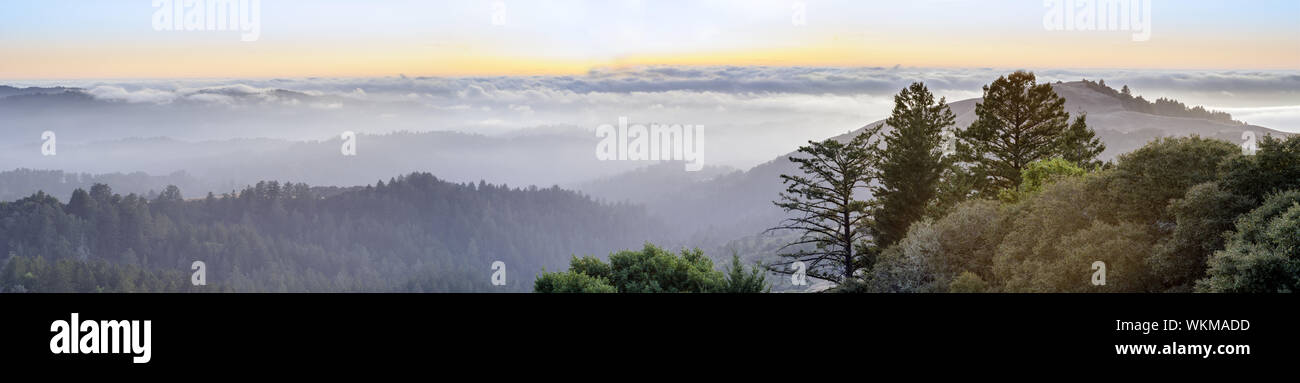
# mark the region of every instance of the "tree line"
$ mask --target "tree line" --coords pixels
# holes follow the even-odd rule
[[[1234,120],[1230,113],[1206,109],[1201,106],[1190,107],[1179,101],[1162,97],[1153,102],[1147,100],[1141,96],[1134,96],[1128,86],[1124,85],[1118,90],[1107,86],[1104,80],[1092,81],[1084,79],[1083,83],[1093,90],[1112,96],[1120,100],[1122,106],[1127,110],[1143,113],[1172,117],[1193,118],[1210,120],[1240,125],[1245,125],[1242,121]]]
[[[153,176],[142,172],[97,174],[66,172],[58,170],[41,170],[20,168],[7,171],[0,171],[0,201],[11,201],[29,196],[39,190],[62,199],[67,199],[76,188],[89,189],[95,184],[118,185],[121,192],[128,194],[133,193],[151,198],[157,197],[158,192],[170,185],[178,186],[183,190],[207,189],[199,180],[180,170],[164,176]],[[232,186],[217,189],[234,189]]]

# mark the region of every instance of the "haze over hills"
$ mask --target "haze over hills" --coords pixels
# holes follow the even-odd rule
[[[646,205],[648,213],[670,223],[671,236],[691,246],[715,247],[754,235],[780,221],[784,214],[770,203],[783,188],[778,175],[797,171],[783,155],[743,171],[711,164],[702,172],[686,172],[675,162],[597,161],[592,154],[598,140],[591,131],[574,126],[555,126],[493,134],[477,134],[448,131],[365,133],[374,114],[409,112],[406,100],[388,103],[324,93],[230,86],[188,89],[166,96],[139,90],[111,96],[102,86],[90,91],[78,88],[1,88],[0,111],[22,113],[1,130],[31,139],[0,145],[0,161],[5,168],[58,169],[69,173],[11,172],[0,174],[3,196],[13,200],[43,189],[64,201],[72,189],[106,181],[122,192],[144,194],[175,183],[192,199],[210,192],[226,193],[263,180],[301,182],[316,186],[356,186],[412,172],[429,172],[451,182],[475,182],[481,180],[515,186],[560,185],[611,202],[629,202]],[[1071,114],[1088,114],[1088,123],[1107,146],[1103,161],[1137,148],[1157,137],[1199,135],[1238,143],[1243,132],[1280,136],[1286,133],[1222,118],[1176,117],[1134,107],[1134,100],[1093,82],[1077,81],[1052,84]],[[331,132],[323,141],[267,137],[258,132],[282,134],[358,130],[358,156],[340,156],[341,140]],[[58,156],[38,156],[40,128],[20,124],[35,117],[60,133]],[[974,109],[979,97],[950,102],[958,127],[963,128],[975,120]],[[105,101],[107,97],[171,97],[166,103]],[[206,106],[215,99],[253,116],[229,115]],[[366,116],[339,112],[336,103],[365,106]],[[86,125],[86,116],[104,116],[104,125]],[[177,137],[164,134],[170,121],[177,127]],[[724,140],[710,140],[712,147],[735,144]],[[835,137],[846,140],[862,128]],[[262,138],[204,139],[229,136]],[[134,138],[130,134],[154,134]]]
[[[646,162],[598,161],[593,157],[597,139],[586,135],[543,132],[505,136],[490,136],[452,132],[400,132],[380,135],[358,134],[356,142],[357,156],[340,156],[342,140],[302,141],[263,138],[210,141],[186,141],[169,138],[134,138],[84,143],[59,143],[57,156],[40,156],[40,141],[6,147],[0,153],[0,161],[6,168],[57,169],[77,173],[103,174],[122,172],[141,172],[157,175],[185,172],[202,181],[189,193],[224,192],[262,180],[289,180],[317,185],[347,186],[368,184],[395,174],[428,171],[455,182],[493,181],[522,186],[533,185],[543,186],[576,184],[598,177],[612,175],[645,166]]]

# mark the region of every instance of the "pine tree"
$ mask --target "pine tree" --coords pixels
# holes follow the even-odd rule
[[[1085,170],[1098,168],[1102,163],[1097,158],[1106,148],[1105,144],[1097,137],[1094,131],[1087,126],[1086,119],[1086,114],[1080,114],[1069,127],[1060,143],[1060,154],[1062,158]]]
[[[1000,77],[984,89],[983,102],[976,105],[976,119],[969,128],[959,132],[958,156],[978,181],[973,185],[978,196],[995,197],[1001,190],[1017,188],[1021,182],[1021,171],[1032,162],[1057,156],[1070,157],[1075,161],[1091,161],[1099,151],[1100,144],[1082,120],[1077,120],[1074,128],[1081,130],[1076,134],[1069,123],[1069,115],[1064,109],[1065,100],[1054,92],[1050,84],[1037,84],[1033,72],[1018,71],[1007,76]]]
[[[892,128],[884,137],[885,146],[878,155],[877,174],[879,185],[873,188],[873,194],[879,204],[874,213],[876,242],[882,247],[888,247],[904,237],[911,224],[925,216],[927,207],[935,196],[940,178],[950,162],[939,149],[943,139],[943,130],[954,123],[955,117],[942,98],[937,101],[923,83],[913,83],[895,96],[895,106],[891,115],[884,123]]]
[[[792,156],[788,158],[801,168],[803,175],[780,175],[787,189],[774,204],[795,215],[768,231],[790,230],[801,234],[798,239],[782,247],[780,255],[784,260],[769,267],[773,272],[791,274],[790,266],[796,262],[804,262],[806,276],[841,283],[851,280],[858,270],[869,268],[873,259],[870,255],[872,247],[857,251],[869,234],[870,220],[870,202],[855,199],[855,192],[866,189],[872,180],[875,150],[869,140],[877,134],[881,126],[866,129],[846,143],[831,139],[820,142],[810,141],[808,146],[799,147],[798,153],[809,157]]]
[[[68,209],[67,213],[74,215],[83,219],[89,219],[93,209],[91,205],[90,195],[83,189],[77,187],[72,194],[68,205]]]

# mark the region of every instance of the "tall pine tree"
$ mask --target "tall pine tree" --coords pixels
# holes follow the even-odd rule
[[[942,97],[937,102],[932,94],[923,83],[913,83],[895,96],[895,106],[890,117],[883,123],[893,129],[884,135],[885,147],[879,150],[877,169],[878,186],[873,187],[873,193],[878,202],[874,215],[876,243],[882,247],[888,247],[904,237],[911,224],[925,216],[927,207],[936,194],[941,175],[951,162],[940,149],[944,129],[954,124],[955,116]]]

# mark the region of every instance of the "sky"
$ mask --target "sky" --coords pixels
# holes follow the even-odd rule
[[[576,1],[262,0],[248,3],[259,11],[246,30],[165,30],[156,19],[169,0],[6,0],[0,6],[0,80],[432,76],[575,75],[599,69],[645,66],[782,66],[982,68],[986,67],[1205,70],[1300,70],[1300,2],[1285,0],[1220,1],[1214,0],[1150,0],[1150,22],[1086,30],[1081,10],[1068,19],[1081,21],[1078,26],[1049,22],[1067,8],[1088,9],[1084,0],[1024,0],[798,1],[742,0],[646,1],[612,0]]]

